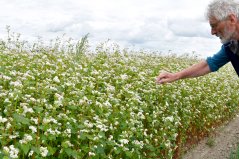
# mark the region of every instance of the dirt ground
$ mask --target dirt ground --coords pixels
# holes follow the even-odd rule
[[[233,120],[221,127],[216,130],[214,134],[210,138],[206,138],[203,140],[197,145],[186,153],[182,158],[183,159],[228,159],[232,150],[235,150],[237,146],[239,143],[239,115],[233,119]]]

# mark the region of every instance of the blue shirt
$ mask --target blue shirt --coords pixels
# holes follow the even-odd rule
[[[207,61],[208,64],[211,71],[211,72],[215,72],[216,71],[221,67],[230,61],[230,60],[227,54],[225,49],[225,45],[222,45],[221,50],[217,53],[215,54],[211,57],[207,57],[206,61]]]

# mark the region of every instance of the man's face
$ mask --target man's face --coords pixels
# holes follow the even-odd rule
[[[224,44],[230,41],[233,37],[234,31],[230,25],[229,24],[227,19],[221,20],[217,20],[216,18],[212,17],[208,19],[210,20],[209,21],[211,28],[211,34],[216,36],[220,38],[221,42]]]

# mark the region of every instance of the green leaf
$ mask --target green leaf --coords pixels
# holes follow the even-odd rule
[[[83,133],[80,134],[80,139],[82,140],[86,140],[87,138],[85,134]]]
[[[56,140],[56,136],[51,135],[47,137],[49,138],[48,139],[51,141],[52,141]]]
[[[92,135],[85,134],[87,135],[85,135],[89,140],[93,140],[94,138],[94,136]]]
[[[75,105],[71,105],[67,107],[72,110],[77,110],[78,107]]]
[[[98,133],[98,136],[101,136],[101,138],[105,138],[105,132],[102,132],[102,131]]]
[[[40,153],[40,152],[39,148],[35,147],[31,147],[32,150],[39,155]]]
[[[79,157],[78,156],[76,151],[69,148],[65,148],[67,149],[64,149],[68,156],[71,157],[71,156],[75,158]]]
[[[30,120],[21,115],[14,113],[13,116],[15,120],[21,123],[26,125],[30,125]]]
[[[36,112],[39,113],[43,111],[43,108],[39,106],[35,106],[33,107]]]
[[[66,142],[62,142],[61,146],[64,148],[68,148],[69,146]]]
[[[127,150],[126,155],[127,157],[131,158],[133,156],[132,152],[128,152]]]
[[[120,153],[122,150],[118,148],[114,150],[114,151],[116,155],[120,154]]]
[[[54,155],[57,150],[58,149],[50,146],[47,147],[49,148],[47,148],[50,154],[53,155]]]
[[[104,147],[100,146],[99,147],[98,145],[96,150],[97,154],[104,154],[105,152],[104,151]]]
[[[26,156],[27,154],[28,153],[30,149],[30,145],[28,144],[23,144],[22,143],[21,148],[23,151]]]

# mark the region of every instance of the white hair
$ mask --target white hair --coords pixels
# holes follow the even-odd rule
[[[207,9],[206,16],[208,19],[212,17],[216,18],[218,20],[222,20],[226,18],[231,14],[237,15],[236,16],[238,19],[239,15],[239,1],[237,0],[214,0],[209,4]]]

